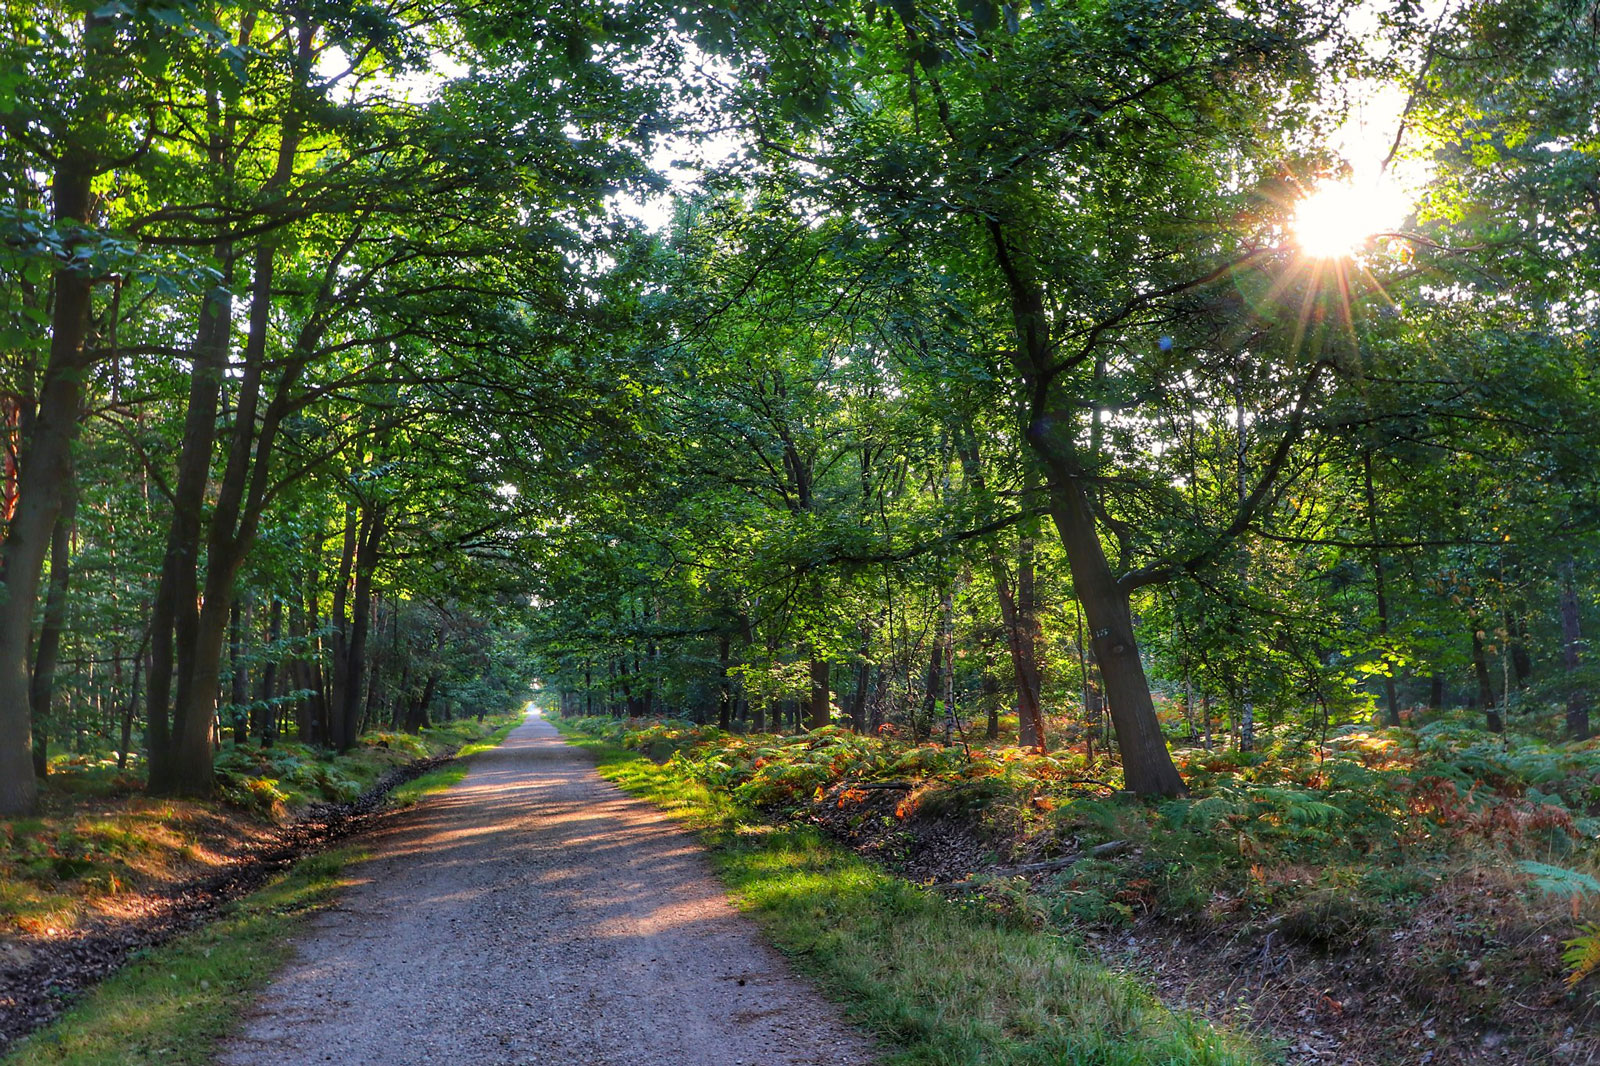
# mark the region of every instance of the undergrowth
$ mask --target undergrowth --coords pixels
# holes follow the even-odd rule
[[[160,948],[139,953],[131,963],[99,985],[45,1029],[22,1040],[1,1060],[4,1066],[139,1066],[150,1064],[203,1066],[212,1061],[215,1045],[237,1021],[241,1001],[266,983],[292,952],[288,935],[308,914],[328,904],[343,885],[342,867],[361,856],[347,849],[310,856],[267,887],[228,906],[219,919]]]
[[[1600,752],[1595,743],[1564,746],[1528,736],[1489,734],[1448,718],[1416,729],[1343,730],[1321,745],[1276,742],[1253,754],[1187,749],[1176,753],[1191,792],[1181,800],[1140,802],[1120,792],[1114,768],[1071,750],[1041,756],[1011,748],[906,743],[892,737],[866,737],[831,727],[796,736],[732,734],[688,723],[585,718],[571,726],[662,761],[664,773],[711,790],[744,807],[799,814],[859,803],[867,818],[872,784],[897,783],[893,817],[905,825],[921,815],[953,820],[991,843],[995,853],[1030,862],[1082,855],[1097,845],[1121,842],[1115,857],[1081,860],[1042,884],[1016,886],[1003,876],[978,886],[978,895],[1051,929],[1114,928],[1153,916],[1201,928],[1255,924],[1319,951],[1339,951],[1374,942],[1430,910],[1482,904],[1500,925],[1494,934],[1449,950],[1442,965],[1491,969],[1509,975],[1472,1001],[1484,1011],[1549,979],[1531,952],[1497,959],[1502,943],[1566,940],[1569,984],[1582,986],[1600,966],[1600,892],[1586,889],[1600,873]],[[1562,872],[1561,890],[1552,894],[1552,871]],[[1432,977],[1428,967],[1418,963],[1419,985]]]
[[[855,1019],[899,1047],[883,1061],[901,1066],[1075,1063],[1126,1066],[1176,1063],[1239,1066],[1261,1060],[1242,1039],[1167,1008],[1140,984],[1090,961],[1065,937],[1041,934],[986,907],[952,902],[883,872],[806,825],[772,824],[754,813],[751,797],[770,787],[790,796],[818,786],[817,771],[761,775],[759,788],[743,789],[726,775],[719,788],[705,778],[729,774],[743,749],[735,745],[696,771],[690,732],[674,724],[630,730],[632,746],[672,743],[680,753],[661,765],[620,747],[621,734],[605,720],[557,724],[596,754],[602,775],[670,811],[703,834],[736,901],[759,919],[772,941],[846,1006]],[[838,733],[813,738],[839,770],[908,768],[897,758],[879,764],[872,743]],[[773,757],[750,752],[752,772],[773,765]],[[580,735],[581,728],[601,729],[615,739]]]

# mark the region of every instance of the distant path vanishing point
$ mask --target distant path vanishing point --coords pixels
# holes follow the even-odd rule
[[[761,939],[754,923],[731,908],[697,841],[654,807],[625,795],[598,777],[588,754],[565,744],[550,724],[533,714],[500,746],[473,756],[463,783],[390,818],[364,840],[375,857],[349,870],[358,883],[298,937],[296,957],[260,999],[216,1060],[223,1066],[742,1066],[861,1066],[873,1060],[873,1046]]]

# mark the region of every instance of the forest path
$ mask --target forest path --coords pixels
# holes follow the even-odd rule
[[[465,1066],[855,1066],[872,1061],[873,1047],[762,941],[754,924],[731,908],[697,841],[654,807],[626,796],[597,776],[589,755],[564,743],[555,729],[534,713],[499,747],[474,755],[464,782],[388,819],[363,841],[375,856],[348,871],[357,883],[298,937],[296,957],[263,996],[216,1060],[225,1066],[400,1066],[450,1063]]]

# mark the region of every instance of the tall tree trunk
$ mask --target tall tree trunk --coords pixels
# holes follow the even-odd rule
[[[332,679],[329,698],[327,742],[337,750],[346,750],[342,731],[343,711],[349,686],[349,638],[351,625],[347,609],[357,551],[361,533],[360,514],[357,503],[353,500],[346,502],[342,544],[329,621],[332,632]]]
[[[869,648],[864,642],[861,651],[861,657],[856,665],[849,714],[850,727],[854,732],[861,733],[866,730],[866,709],[871,672],[871,664],[867,656]]]
[[[1118,582],[1106,558],[1073,435],[1076,420],[1074,407],[1052,399],[1056,352],[1050,337],[1050,322],[1041,285],[1030,277],[998,221],[990,223],[994,253],[1008,290],[1017,342],[1014,359],[1020,376],[1033,392],[1032,415],[1025,429],[1026,442],[1044,467],[1051,515],[1065,549],[1074,584],[1083,606],[1123,759],[1124,777],[1128,789],[1140,795],[1179,796],[1186,791],[1163,737],[1134,634],[1129,594]]]
[[[289,637],[297,649],[290,663],[292,685],[300,694],[295,703],[296,734],[299,742],[310,745],[326,745],[327,735],[320,727],[325,718],[323,709],[326,699],[320,665],[320,639],[315,635],[319,627],[317,614],[318,576],[320,569],[320,551],[317,560],[309,565],[303,577],[304,586],[295,590],[289,608]]]
[[[75,478],[69,477],[68,484],[62,488],[63,504],[52,531],[50,559],[50,576],[43,619],[36,645],[30,688],[33,763],[35,775],[42,780],[47,776],[49,723],[62,635],[65,624],[71,557],[71,544],[76,515],[77,493]]]
[[[940,640],[943,647],[941,682],[941,690],[944,713],[943,732],[944,744],[953,743],[957,725],[954,685],[954,640],[953,591],[947,586],[941,599]]]
[[[1000,602],[1016,679],[1020,745],[1044,753],[1047,744],[1042,711],[1042,686],[1036,651],[1039,628],[1034,557],[1034,542],[1031,534],[1024,532],[1018,541],[1016,597],[1001,595]],[[997,584],[1005,568],[995,559]]]
[[[173,719],[174,703],[185,699],[198,618],[199,580],[204,509],[216,436],[218,413],[232,327],[234,270],[237,256],[232,240],[224,237],[212,249],[220,274],[217,284],[203,294],[190,360],[190,380],[165,550],[151,614],[152,645],[148,683],[146,745],[149,760],[147,786],[152,793],[165,794],[176,790],[178,728]],[[223,117],[220,91],[214,83],[207,90],[208,143],[206,156],[220,187],[233,179],[235,161],[233,116]],[[247,46],[256,16],[247,13],[241,21],[239,43]]]
[[[1016,684],[1016,708],[1019,724],[1019,746],[1044,750],[1044,731],[1042,717],[1041,684],[1036,655],[1038,627],[1033,535],[1025,528],[1018,541],[1016,560],[1016,584],[1013,590],[1009,569],[997,544],[991,545],[990,564]],[[968,426],[959,446],[966,479],[980,494],[985,488],[980,449]],[[1029,503],[1036,485],[1032,466],[1027,466],[1025,476],[1025,489]]]
[[[1129,596],[1119,588],[1106,560],[1089,503],[1078,481],[1057,478],[1057,472],[1052,470],[1051,511],[1065,547],[1089,631],[1089,641],[1104,684],[1109,713],[1123,761],[1126,785],[1138,795],[1182,795],[1186,790],[1167,749],[1133,633]]]
[[[248,624],[249,600],[248,595],[235,601],[230,615],[229,630],[230,689],[229,693],[231,722],[234,732],[234,744],[239,745],[247,743],[249,736],[249,681],[244,652],[244,630]]]
[[[55,270],[51,343],[32,426],[19,454],[15,507],[0,554],[3,587],[0,591],[0,816],[31,813],[37,800],[30,725],[30,645],[42,571],[62,502],[61,490],[71,476],[71,449],[78,432],[85,380],[91,359],[86,347],[91,301],[91,278],[86,264],[74,263]],[[68,144],[53,177],[53,219],[65,232],[88,221],[94,160],[80,145]],[[85,16],[85,40],[96,39],[99,20],[92,15]],[[82,111],[91,123],[96,107],[92,102]],[[80,238],[68,238],[69,249],[81,243]],[[92,61],[96,49],[89,47],[85,58]]]
[[[813,657],[809,665],[810,691],[808,703],[809,709],[809,728],[817,729],[831,725],[831,709],[830,664],[825,658]]]
[[[1474,672],[1478,687],[1479,705],[1485,714],[1487,730],[1499,734],[1504,731],[1504,721],[1497,706],[1483,642],[1480,633],[1478,620],[1475,616],[1471,619],[1472,637],[1472,656]]]
[[[377,504],[364,507],[355,562],[354,592],[343,703],[336,711],[339,720],[337,745],[340,751],[348,751],[358,739],[367,639],[371,609],[371,584],[385,522],[385,509]]]
[[[1575,560],[1569,557],[1561,564],[1560,573],[1561,586],[1560,599],[1560,610],[1563,640],[1563,664],[1568,675],[1568,690],[1566,700],[1566,729],[1569,739],[1577,741],[1588,740],[1590,733],[1589,708],[1589,696],[1577,676],[1580,667],[1582,642],[1581,623],[1575,576]]]
[[[928,664],[926,676],[922,720],[918,725],[917,739],[921,740],[923,727],[931,733],[937,712],[943,676],[943,641],[938,634],[931,636]]]
[[[729,634],[724,633],[719,636],[718,647],[718,727],[724,731],[729,731],[732,723],[732,696],[730,672],[731,638]]]
[[[424,688],[408,716],[407,723],[408,731],[414,733],[430,726],[429,713],[441,676],[436,669],[428,675]]]
[[[999,738],[999,717],[1001,684],[999,679],[987,664],[980,678],[980,698],[985,711],[985,739],[993,741]]]
[[[225,633],[238,571],[254,540],[267,489],[275,439],[309,338],[295,340],[295,357],[285,361],[273,400],[260,415],[278,236],[270,232],[259,239],[253,258],[248,325],[242,356],[226,464],[209,518],[204,584],[192,642],[178,636],[179,667],[172,721],[172,750],[175,757],[166,788],[180,795],[209,797],[213,786],[212,737]],[[302,133],[303,97],[313,62],[315,29],[306,10],[296,17],[296,55],[274,171],[266,185],[267,191],[278,192],[291,179]],[[339,253],[324,270],[336,271],[344,253]],[[185,647],[189,653],[187,671],[183,667]]]
[[[1526,618],[1508,609],[1503,613],[1508,637],[1508,645],[1516,689],[1520,690],[1528,686],[1532,673],[1532,661],[1527,647],[1528,629]]]
[[[283,599],[275,594],[271,600],[267,637],[268,652],[261,676],[258,705],[253,710],[252,730],[263,748],[271,748],[275,742],[276,728],[276,701],[278,694],[278,678],[283,622]]]
[[[117,751],[117,769],[125,770],[131,746],[132,727],[136,711],[141,688],[142,673],[148,658],[149,630],[147,627],[134,661],[134,668],[130,692],[122,709],[120,736]]]
[[[1372,456],[1370,451],[1363,454],[1363,469],[1368,528],[1372,546],[1369,558],[1373,573],[1380,647],[1385,659],[1384,682],[1385,702],[1384,725],[1397,728],[1401,723],[1395,679],[1391,662],[1389,642],[1390,622],[1385,573],[1381,551],[1378,546],[1380,542],[1377,504],[1372,467]]]

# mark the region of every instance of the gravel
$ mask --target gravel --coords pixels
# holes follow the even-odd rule
[[[462,784],[388,819],[367,839],[374,858],[349,869],[357,883],[299,937],[296,958],[251,1011],[217,1061],[222,1066],[398,1066],[436,1062],[477,1066],[860,1066],[874,1061],[875,1047],[761,940],[752,922],[731,908],[697,841],[653,807],[626,796],[596,776],[588,755],[565,744],[549,724],[532,715],[501,746],[476,755]]]

